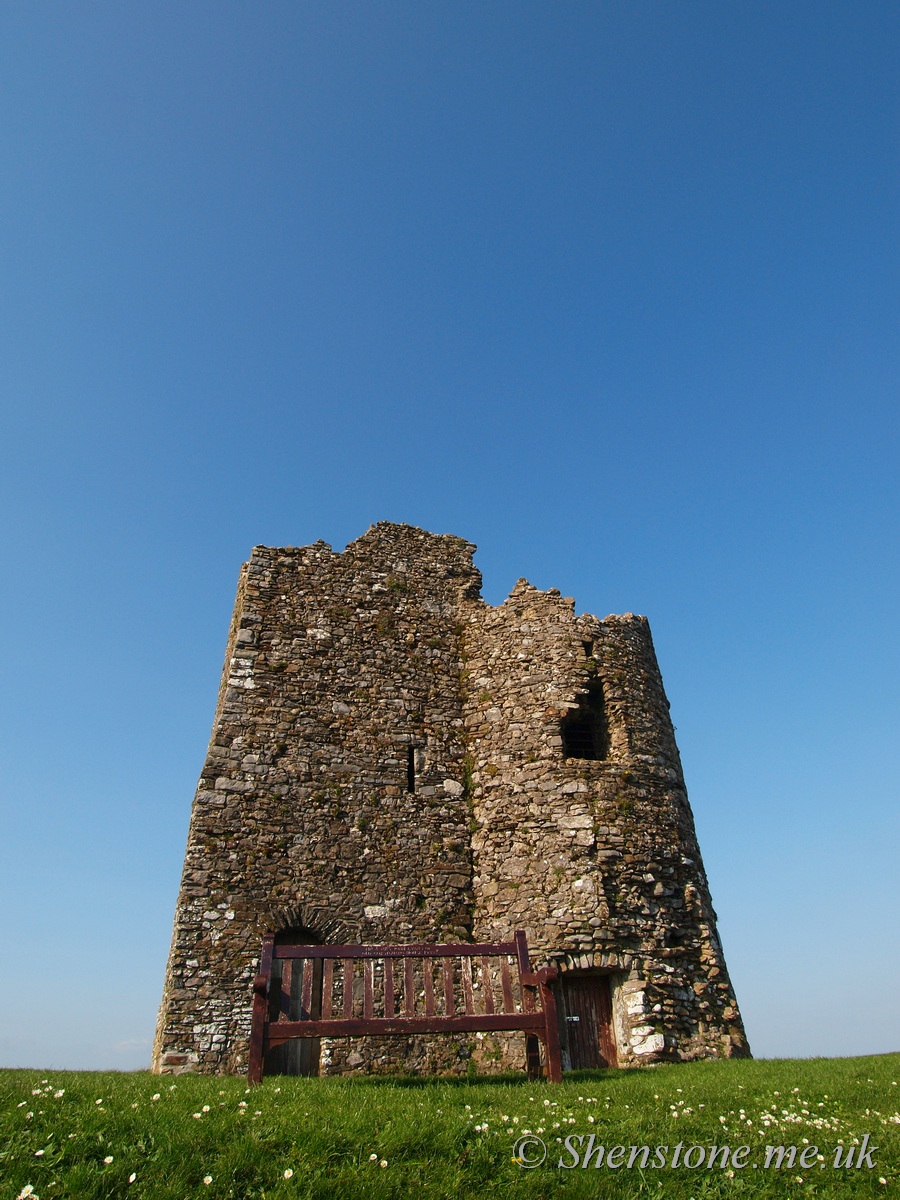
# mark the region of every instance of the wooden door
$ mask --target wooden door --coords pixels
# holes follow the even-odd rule
[[[612,1010],[610,980],[608,975],[566,972],[560,978],[557,989],[561,1048],[565,1067],[573,1070],[613,1067],[617,1065],[616,1047],[612,1024]]]

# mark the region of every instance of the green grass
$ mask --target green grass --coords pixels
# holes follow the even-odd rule
[[[267,1197],[415,1197],[420,1200],[454,1197],[632,1197],[847,1196],[896,1195],[900,1173],[900,1054],[858,1059],[703,1062],[635,1071],[578,1073],[556,1087],[515,1077],[468,1080],[306,1079],[272,1078],[251,1092],[236,1078],[44,1071],[0,1071],[0,1198],[15,1197],[29,1184],[40,1199],[126,1197],[162,1200]],[[750,1146],[748,1165],[729,1176],[722,1168],[594,1168],[558,1169],[557,1160],[572,1161],[561,1140],[572,1134],[606,1146],[669,1146],[668,1162],[678,1141],[690,1146]],[[766,1145],[817,1145],[826,1165],[763,1170]],[[835,1147],[867,1135],[876,1146],[875,1169],[833,1169]],[[513,1160],[513,1142],[527,1130],[547,1143],[547,1159],[540,1167],[525,1170]]]

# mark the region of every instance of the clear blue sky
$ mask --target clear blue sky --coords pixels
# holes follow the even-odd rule
[[[148,1063],[194,787],[209,735],[238,570],[253,544],[346,543],[383,518],[475,540],[488,601],[499,604],[519,576],[577,597],[578,611],[647,613],[670,699],[723,941],[753,1050],[762,1057],[897,1051],[898,937],[898,264],[899,6],[878,0],[692,1],[360,0],[5,3],[0,11],[0,342],[3,613],[0,1064],[128,1068]]]

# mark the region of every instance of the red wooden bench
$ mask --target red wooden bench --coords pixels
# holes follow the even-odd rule
[[[277,945],[271,935],[264,938],[258,974],[255,979],[248,1073],[248,1083],[261,1083],[266,1052],[295,1038],[330,1038],[447,1033],[522,1031],[526,1033],[526,1063],[530,1076],[540,1074],[538,1039],[543,1042],[547,1079],[561,1083],[562,1074],[556,1003],[549,983],[558,975],[555,966],[531,971],[525,932],[519,930],[512,942],[434,945]],[[354,981],[362,964],[362,994],[354,1000]],[[273,980],[273,962],[282,961],[281,981]],[[299,997],[300,1019],[292,1019],[292,994],[295,1017]],[[515,987],[510,965],[515,968],[517,979]],[[456,1011],[461,997],[463,1011]]]

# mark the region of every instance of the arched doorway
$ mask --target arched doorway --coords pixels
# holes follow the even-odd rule
[[[269,995],[269,1021],[276,1021],[281,1013],[282,1020],[321,1019],[322,978],[322,960],[296,960],[275,958],[272,964],[272,974]],[[319,1075],[320,1039],[304,1038],[293,1040],[270,1050],[266,1055],[264,1068],[265,1074],[315,1076]],[[275,946],[321,945],[321,940],[309,929],[299,926],[281,930],[275,937]],[[301,1011],[306,971],[313,973],[308,1013]]]

